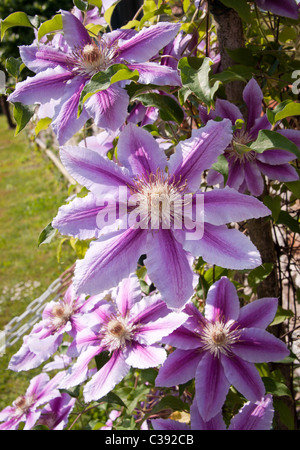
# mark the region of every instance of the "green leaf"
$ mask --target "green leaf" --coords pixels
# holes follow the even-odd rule
[[[110,358],[110,355],[108,351],[104,351],[94,357],[96,364],[98,372],[109,360]]]
[[[40,119],[37,124],[35,128],[35,134],[37,135],[43,130],[48,129],[48,128],[52,121],[52,119],[48,117],[47,117]]]
[[[104,18],[106,22],[106,23],[110,25],[111,21],[111,18],[115,8],[117,4],[121,0],[115,0],[117,1],[104,12]]]
[[[6,69],[9,74],[16,78],[18,77],[25,66],[25,65],[21,59],[22,58],[17,58],[11,57],[6,60]]]
[[[262,380],[265,386],[267,394],[268,393],[278,396],[291,396],[291,393],[287,386],[283,383],[275,380],[273,378],[267,377],[262,377]]]
[[[271,326],[277,325],[284,322],[285,320],[290,319],[294,316],[294,314],[292,310],[287,310],[283,308],[279,305],[277,309],[276,314],[273,320],[270,325]]]
[[[87,1],[79,0],[73,0],[74,5],[79,9],[84,12],[88,10],[89,4]]]
[[[51,223],[50,223],[43,229],[39,236],[38,241],[38,247],[43,244],[47,244],[50,243],[56,234],[57,232],[57,230],[53,228]]]
[[[186,57],[179,60],[178,67],[179,71],[180,69],[182,83],[184,91],[184,95],[181,97],[184,102],[190,93],[193,93],[200,101],[204,103],[210,108],[212,107],[213,103],[213,98],[215,93],[219,87],[220,81],[216,81],[211,87],[209,76],[210,70],[213,63],[210,58],[198,59],[201,64],[200,68],[195,68],[195,63],[193,59]]]
[[[276,412],[278,412],[281,422],[290,430],[294,430],[294,417],[292,413],[290,408],[288,406],[282,399],[278,398],[274,398],[273,401],[273,405]]]
[[[44,36],[49,33],[56,32],[54,31],[60,30],[63,28],[62,15],[60,14],[56,14],[53,18],[42,23],[38,31],[38,40],[39,40]]]
[[[294,154],[295,154],[297,158],[300,158],[300,151],[296,145],[291,141],[284,136],[274,131],[266,130],[260,130],[258,134],[258,138],[253,142],[249,146],[250,148],[258,153],[262,153],[267,150],[272,149],[281,149],[289,151]]]
[[[268,277],[272,271],[274,267],[272,263],[264,263],[264,264],[252,270],[248,275],[248,283],[250,287],[255,288],[257,285]]]
[[[263,200],[263,203],[270,209],[272,213],[272,217],[274,221],[275,222],[276,222],[280,213],[281,209],[281,197],[279,196],[272,197],[270,196],[265,196]]]
[[[277,223],[280,224],[282,224],[286,226],[292,231],[296,233],[300,233],[300,227],[299,222],[295,219],[286,211],[282,210],[279,215],[277,219]]]
[[[155,405],[151,412],[151,414],[167,409],[171,409],[174,411],[182,411],[187,410],[187,406],[180,398],[169,395],[167,395],[161,399],[157,405]]]
[[[119,81],[128,80],[132,80],[137,81],[139,77],[138,71],[129,69],[126,65],[122,64],[114,64],[105,70],[94,75],[88,83],[87,83],[82,91],[79,102],[79,114],[82,112],[83,106],[86,100],[96,93],[103,90],[108,89],[110,85]]]
[[[232,50],[226,49],[226,51],[233,61],[238,62],[236,63],[242,64],[246,66],[254,66],[256,62],[256,60],[253,55],[250,49],[246,48],[240,48]]]
[[[5,34],[6,30],[12,27],[18,26],[34,28],[33,24],[30,21],[26,13],[24,12],[14,12],[7,17],[3,20],[1,20],[1,40],[2,40]]]
[[[228,166],[228,162],[226,158],[223,154],[222,154],[218,156],[217,161],[217,162],[213,164],[211,168],[222,174],[224,178],[224,184],[226,184],[228,177],[228,170],[229,170]]]
[[[32,117],[35,111],[36,105],[23,105],[22,103],[16,102],[15,104],[14,102],[13,116],[17,124],[15,132],[15,136],[21,132],[25,127],[28,123]]]
[[[80,391],[80,386],[76,386],[76,387],[69,389],[63,389],[65,388],[59,389],[60,392],[69,394],[71,397],[75,398],[79,397]]]
[[[225,70],[225,71],[215,74],[214,73],[211,77],[212,82],[214,80],[222,82],[223,84],[234,81],[240,81],[244,82],[248,81],[241,75],[240,74],[236,73],[232,70]]]
[[[167,95],[163,95],[156,93],[148,93],[144,94],[136,95],[135,99],[141,102],[144,106],[148,107],[152,106],[158,108],[160,116],[164,121],[174,121],[181,125],[184,118],[184,114],[182,109],[179,105],[175,99]]]
[[[291,182],[285,182],[285,184],[290,191],[296,196],[294,197],[300,198],[300,178],[299,180]]]
[[[286,100],[275,107],[273,110],[269,109],[267,109],[267,115],[268,119],[273,126],[276,122],[277,122],[286,118],[295,116],[300,115],[300,103],[295,102],[291,100]]]
[[[101,402],[106,402],[110,404],[116,404],[124,407],[127,408],[127,407],[123,401],[119,396],[112,392],[111,392],[106,395],[98,400],[96,401]]]
[[[221,0],[222,3],[226,6],[235,10],[244,21],[245,21],[248,25],[251,20],[251,8],[249,4],[248,5],[247,0]]]

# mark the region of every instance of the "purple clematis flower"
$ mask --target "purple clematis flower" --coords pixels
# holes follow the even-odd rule
[[[248,238],[236,229],[227,229],[226,223],[270,215],[269,209],[256,199],[239,193],[229,188],[202,193],[199,189],[202,172],[213,164],[232,139],[232,128],[229,119],[220,122],[210,121],[205,127],[193,131],[192,137],[180,143],[168,161],[155,138],[145,130],[129,123],[120,134],[117,151],[119,165],[89,149],[68,146],[60,148],[61,161],[72,176],[90,191],[86,197],[78,198],[61,208],[51,224],[63,234],[72,235],[81,239],[95,238],[83,259],[77,262],[73,282],[77,293],[95,294],[116,285],[130,273],[135,271],[140,256],[146,254],[145,264],[150,278],[170,307],[180,309],[193,294],[193,272],[191,268],[193,257],[202,256],[206,262],[233,269],[255,268],[261,264],[260,254]],[[198,202],[197,192],[201,202],[204,197],[204,231],[202,216],[194,225],[195,233],[187,233],[182,216],[182,204],[187,199]],[[117,214],[109,226],[99,222],[99,216],[104,212],[116,211],[117,205]],[[140,222],[131,223],[135,217],[140,217]],[[173,207],[178,201],[180,208]],[[202,239],[197,233],[203,231]],[[189,223],[185,226],[193,229]]]
[[[44,425],[51,430],[60,430],[64,429],[68,422],[68,418],[74,407],[77,399],[72,397],[66,393],[62,393],[61,395],[53,399],[42,409],[40,417],[38,421],[37,425]]]
[[[12,405],[5,408],[0,412],[0,422],[4,422],[0,426],[0,430],[17,430],[21,422],[25,422],[24,430],[29,430],[34,426],[40,417],[42,411],[40,407],[55,398],[60,397],[60,393],[58,389],[59,384],[64,375],[64,372],[59,372],[55,377],[50,380],[49,376],[43,373],[33,378],[25,394],[20,396],[14,401]]]
[[[272,396],[268,394],[260,400],[256,402],[247,402],[231,420],[229,427],[227,428],[222,416],[221,412],[207,422],[204,421],[199,413],[197,403],[195,400],[191,406],[190,411],[191,422],[190,426],[184,423],[169,419],[156,419],[151,421],[154,430],[235,430],[270,430],[272,426],[272,422],[274,414]]]
[[[20,53],[22,60],[29,69],[37,74],[33,77],[29,77],[24,81],[17,83],[15,91],[9,96],[9,101],[27,104],[43,104],[56,101],[52,125],[60,144],[63,144],[80,129],[91,116],[98,127],[115,131],[122,125],[125,120],[129,103],[129,96],[119,83],[115,83],[108,88],[91,96],[84,105],[81,115],[77,117],[79,101],[82,90],[95,74],[105,70],[113,64],[124,63],[130,69],[139,71],[139,83],[176,86],[180,84],[180,78],[176,70],[159,64],[155,62],[147,62],[175,37],[181,24],[162,22],[144,29],[137,33],[133,30],[116,30],[95,39],[91,37],[82,23],[70,12],[62,11],[63,31],[63,39],[59,46],[40,44],[36,42],[29,46],[20,46]]]
[[[85,316],[86,328],[79,333],[71,345],[76,348],[79,356],[74,365],[68,370],[67,375],[60,385],[61,388],[67,388],[81,384],[86,379],[89,362],[97,355],[103,352],[109,352],[110,359],[91,379],[85,386],[83,392],[86,402],[99,399],[112,390],[124,377],[129,371],[130,367],[141,368],[155,367],[165,361],[167,354],[165,349],[157,343],[165,336],[181,325],[188,318],[185,313],[171,312],[157,294],[141,299],[141,291],[138,278],[133,275],[121,282],[117,290],[112,292],[112,297],[111,301],[103,303],[91,313]]]
[[[266,11],[269,11],[274,14],[281,16],[286,17],[297,20],[299,16],[298,5],[295,0],[255,0],[258,7]]]
[[[263,362],[278,361],[284,359],[289,353],[285,343],[263,329],[272,321],[277,310],[277,298],[265,298],[257,300],[245,306],[240,309],[238,297],[234,286],[227,277],[223,277],[209,289],[205,309],[204,317],[193,304],[187,304],[184,310],[190,317],[184,325],[176,330],[162,341],[177,348],[170,355],[160,370],[156,380],[156,386],[172,386],[184,383],[195,377],[196,392],[195,396],[200,414],[203,420],[207,422],[218,414],[224,403],[231,384],[246,398],[253,403],[259,400],[265,395],[264,384],[254,364]]]
[[[52,301],[47,304],[42,314],[42,320],[35,325],[29,335],[25,336],[23,340],[23,344],[17,353],[11,359],[8,368],[14,371],[30,370],[37,367],[55,353],[62,342],[65,333],[73,337],[81,329],[79,319],[81,315],[93,308],[95,303],[99,302],[99,296],[93,296],[86,299],[83,295],[75,297],[72,284],[67,290],[63,298],[57,301]]]
[[[254,196],[259,196],[263,193],[264,185],[263,174],[272,180],[285,182],[298,180],[299,176],[296,170],[289,162],[295,159],[295,155],[285,150],[276,149],[272,150],[267,150],[262,153],[258,153],[254,151],[246,151],[242,147],[257,139],[259,131],[264,129],[268,130],[272,128],[267,116],[263,112],[262,106],[263,94],[256,80],[252,78],[245,87],[243,94],[244,101],[247,107],[248,113],[247,124],[240,129],[234,132],[233,139],[224,154],[228,162],[228,174],[227,185],[243,193],[247,190]],[[199,107],[200,117],[204,124],[210,119],[218,117],[226,118],[230,119],[233,125],[239,120],[244,120],[243,116],[238,107],[226,100],[217,99],[215,105],[215,110],[207,114],[206,109],[202,106]],[[300,132],[297,130],[278,130],[277,132],[294,142],[296,145],[300,146]],[[208,173],[207,181],[209,185],[220,184],[223,182],[223,176],[212,168]]]

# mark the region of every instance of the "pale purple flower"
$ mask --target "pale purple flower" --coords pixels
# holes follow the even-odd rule
[[[156,419],[151,421],[154,430],[226,430],[270,430],[272,426],[272,422],[274,414],[272,396],[269,394],[256,402],[247,402],[232,419],[228,427],[226,427],[221,411],[213,418],[206,422],[202,418],[198,410],[197,402],[194,401],[190,409],[190,427],[185,423],[180,422],[170,419]]]
[[[37,367],[55,353],[61,344],[65,333],[73,337],[81,328],[79,320],[81,315],[93,308],[95,302],[99,302],[99,296],[93,296],[86,299],[84,295],[79,296],[75,296],[72,284],[67,290],[63,297],[57,301],[50,301],[46,306],[42,314],[42,320],[35,324],[30,333],[23,338],[23,344],[19,350],[11,359],[8,368],[14,371],[30,370]]]
[[[29,430],[34,426],[40,417],[42,411],[40,407],[55,398],[60,396],[60,393],[58,389],[58,385],[63,377],[65,372],[59,372],[55,377],[50,380],[49,376],[43,373],[34,377],[31,381],[25,394],[20,396],[14,401],[12,405],[5,408],[0,412],[0,422],[4,422],[0,426],[0,430],[16,430],[21,422],[25,422],[24,430]]]
[[[120,83],[115,83],[108,88],[93,95],[86,101],[82,112],[78,118],[79,98],[84,87],[97,72],[104,71],[113,64],[125,63],[128,68],[139,72],[139,82],[143,84],[153,83],[157,85],[180,85],[180,78],[177,71],[154,62],[147,62],[175,37],[181,24],[162,22],[143,29],[139,32],[132,30],[117,30],[104,34],[96,39],[92,38],[82,23],[72,13],[65,11],[61,11],[63,23],[63,38],[58,46],[33,43],[29,46],[20,46],[20,53],[22,60],[29,69],[37,74],[33,77],[29,77],[24,81],[17,83],[15,91],[9,96],[9,101],[27,104],[53,104],[55,100],[54,113],[52,126],[60,144],[64,143],[74,135],[84,125],[88,118],[92,117],[97,125],[101,128],[115,131],[125,122],[129,100],[127,92]]]
[[[62,393],[61,395],[54,398],[42,409],[40,417],[38,421],[37,425],[44,425],[51,430],[61,430],[65,428],[68,423],[69,414],[71,413],[74,407],[76,402],[76,398],[72,397],[66,393]]]
[[[103,352],[109,352],[110,360],[95,374],[85,386],[83,392],[86,402],[99,399],[112,390],[126,375],[132,367],[143,369],[157,366],[165,361],[167,354],[165,349],[159,343],[162,337],[170,333],[179,326],[187,319],[187,315],[181,312],[177,313],[170,311],[157,294],[147,297],[141,298],[141,291],[138,278],[134,275],[123,280],[119,286],[114,297],[110,301],[103,303],[91,313],[85,316],[86,328],[79,333],[71,345],[78,351],[79,357],[72,367],[68,370],[67,375],[60,385],[61,388],[67,388],[81,384],[86,378],[89,363],[97,355]]]
[[[204,317],[192,303],[186,305],[184,311],[191,315],[186,323],[162,341],[177,348],[170,355],[160,370],[156,380],[156,386],[172,386],[184,383],[195,377],[195,396],[200,414],[204,421],[208,421],[219,413],[225,401],[230,385],[234,386],[248,401],[255,402],[261,399],[265,393],[264,384],[254,363],[278,361],[289,355],[289,351],[284,342],[264,330],[270,323],[275,315],[278,302],[276,298],[263,298],[248,304],[240,309],[239,301],[234,284],[226,277],[222,277],[209,290],[207,297]]]
[[[296,170],[289,162],[297,158],[294,154],[287,151],[279,149],[267,150],[262,153],[258,153],[254,151],[246,151],[242,147],[257,139],[259,130],[271,130],[271,125],[266,114],[263,114],[262,104],[263,94],[261,89],[253,77],[246,86],[243,93],[243,97],[247,110],[247,122],[241,129],[237,129],[234,133],[232,141],[224,153],[228,163],[228,174],[227,185],[243,193],[247,190],[254,196],[259,196],[263,193],[264,185],[263,174],[270,179],[285,182],[298,180],[299,177]],[[215,105],[215,109],[208,114],[205,107],[201,106],[199,108],[200,117],[204,124],[210,119],[218,117],[230,119],[233,125],[239,120],[245,120],[239,108],[235,105],[226,100],[221,99],[217,99]],[[279,128],[278,132],[295,143],[298,146],[300,146],[300,131],[296,130],[280,130]],[[223,176],[211,168],[208,173],[207,181],[209,185],[220,184],[223,182]]]
[[[297,20],[299,16],[298,5],[295,0],[255,0],[258,7],[266,11],[270,11],[272,13],[277,15],[286,17]]]
[[[230,120],[211,121],[204,127],[193,131],[192,137],[178,144],[169,161],[153,136],[145,130],[129,123],[120,134],[117,148],[118,164],[89,149],[68,146],[62,147],[60,152],[61,160],[68,172],[82,185],[91,191],[83,198],[79,198],[61,207],[52,224],[60,233],[84,239],[95,238],[83,259],[77,262],[73,282],[77,293],[95,294],[116,285],[130,273],[135,271],[140,256],[146,254],[145,264],[149,277],[170,307],[180,309],[193,294],[193,273],[191,266],[194,257],[202,256],[207,263],[234,269],[254,268],[262,263],[259,252],[247,237],[236,229],[228,229],[226,225],[230,222],[269,215],[269,209],[256,199],[239,193],[229,188],[202,193],[199,188],[203,171],[211,166],[232,140],[232,128]],[[203,230],[203,219],[195,220],[196,231],[193,241],[187,231],[178,211],[170,209],[171,205],[186,198],[195,199],[197,193],[204,198],[204,233],[201,239],[197,239],[197,225]],[[115,211],[117,203],[117,216],[110,225],[99,227],[99,217],[104,212]],[[156,213],[148,204],[160,198],[162,208]],[[135,214],[141,216],[141,221],[133,224],[129,221]],[[136,208],[130,205],[132,193],[139,202]],[[120,189],[125,190],[125,198],[119,199]]]
[[[121,411],[116,410],[112,410],[109,415],[109,417],[104,426],[99,429],[104,430],[112,430],[113,424],[116,419],[121,415]]]

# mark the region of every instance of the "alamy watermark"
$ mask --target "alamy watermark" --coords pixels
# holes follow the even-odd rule
[[[0,72],[0,95],[5,93],[5,89],[6,79],[5,74],[1,69]]]
[[[118,224],[118,229],[125,230],[129,228],[149,230],[167,229],[180,230],[184,231],[186,240],[198,240],[203,237],[204,229],[204,193],[193,194],[173,195],[170,193],[152,193],[148,195],[137,193],[130,194],[128,187],[119,187],[117,198],[107,198],[97,199],[97,206],[99,209],[96,219],[96,223],[99,230],[101,230],[105,227]]]
[[[292,79],[296,79],[292,85],[292,90],[293,94],[298,95],[300,92],[300,70],[295,70],[292,74]]]
[[[6,335],[4,331],[0,331],[0,357],[1,357],[5,354],[6,344]]]

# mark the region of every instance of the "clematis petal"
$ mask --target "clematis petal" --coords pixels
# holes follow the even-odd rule
[[[183,350],[177,349],[170,354],[165,362],[159,370],[158,376],[156,378],[155,385],[169,387],[174,386],[185,383],[194,378],[198,364],[202,357],[202,355],[198,349],[188,350]]]
[[[61,66],[64,70],[69,71],[69,67],[68,60],[69,55],[62,51],[61,49],[41,44],[39,46],[35,43],[28,46],[20,46],[19,50],[21,58],[25,65],[33,72],[38,73],[50,68],[54,69],[58,66]]]
[[[77,261],[75,271],[74,282],[73,280],[74,287],[78,293],[87,293],[91,295],[97,294],[102,291],[116,285],[125,277],[136,270],[138,259],[144,253],[146,238],[144,230],[134,229],[130,228],[124,231],[111,233],[107,236],[100,237],[97,241],[92,242],[91,246],[86,253],[84,259]]]
[[[41,411],[37,410],[35,411],[28,411],[26,415],[26,421],[23,430],[28,430],[32,429],[40,417],[41,413]]]
[[[257,161],[257,165],[258,167],[264,175],[266,175],[269,179],[274,180],[283,181],[281,182],[297,181],[299,178],[298,172],[296,170],[290,163],[278,165],[277,166],[273,165],[265,164],[259,161]]]
[[[112,85],[107,89],[94,94],[85,102],[85,109],[94,120],[95,124],[100,128],[108,130],[115,131],[123,125],[126,119],[129,102],[129,97],[125,89],[123,89],[116,85]]]
[[[81,240],[94,238],[95,237],[99,237],[100,232],[97,227],[97,214],[105,208],[104,206],[99,206],[96,198],[92,193],[88,193],[85,197],[81,198],[77,197],[69,203],[60,207],[57,215],[52,222],[52,226],[57,229],[63,235],[73,236]]]
[[[226,356],[221,354],[221,359],[227,379],[237,390],[249,400],[253,402],[260,400],[265,393],[265,388],[261,377],[254,364],[245,361],[239,357],[235,355]]]
[[[168,85],[169,86],[181,86],[181,80],[179,75],[177,71],[167,66],[165,66],[152,62],[147,62],[143,63],[135,63],[127,64],[127,67],[132,70],[136,69],[139,73],[139,83],[146,84],[154,84],[160,86]]]
[[[81,22],[71,13],[67,11],[61,10],[62,19],[63,23],[63,28],[64,38],[69,46],[72,48],[77,47],[81,47],[85,45],[90,44],[92,41],[89,35],[87,30]]]
[[[270,430],[272,426],[274,411],[272,397],[269,393],[259,401],[255,402],[247,402],[239,412],[233,417],[229,426],[228,430]]]
[[[88,367],[91,360],[102,351],[102,348],[97,346],[90,346],[84,351],[79,355],[75,363],[66,371],[66,375],[59,385],[59,389],[68,389],[75,386],[79,385],[85,381],[88,375]]]
[[[185,241],[183,248],[197,257],[201,256],[208,263],[217,265],[226,268],[241,270],[247,268],[254,268],[261,265],[261,258],[259,252],[249,239],[249,238],[239,231],[235,229],[229,229],[225,226],[216,226],[206,223],[204,224],[204,234],[202,238],[197,241]]]
[[[216,189],[204,193],[204,221],[216,225],[220,225],[232,222],[237,222],[252,218],[257,218],[271,215],[271,211],[261,202],[250,196],[242,194],[227,186],[223,189]]]
[[[158,319],[154,322],[149,323],[140,325],[137,333],[135,337],[137,341],[143,344],[151,345],[157,342],[161,341],[162,337],[166,336],[185,322],[188,317],[186,314],[174,312],[175,313],[170,313],[165,316]]]
[[[166,45],[173,39],[174,39],[180,27],[179,23],[177,24],[165,22],[159,22],[159,23],[143,29],[138,33],[129,39],[121,41],[119,41],[119,52],[120,58],[130,62],[142,62],[147,61],[153,57]]]
[[[126,187],[132,183],[128,170],[120,167],[114,162],[89,149],[83,147],[67,146],[60,147],[60,156],[63,164],[70,174],[80,184],[86,187],[93,192],[96,196],[101,198],[105,195],[111,194],[113,192],[119,193],[119,187],[121,186]]]
[[[248,189],[253,196],[259,196],[263,193],[264,185],[264,181],[258,166],[255,161],[252,162],[246,161],[244,165],[244,168],[245,180],[247,184]]]
[[[239,299],[234,284],[226,277],[221,277],[221,279],[214,283],[209,289],[207,295],[205,309],[205,318],[210,321],[214,322],[222,319],[225,323],[231,320],[236,320],[238,317],[240,309]]]
[[[278,298],[263,298],[251,302],[241,308],[239,316],[238,321],[239,328],[248,328],[252,327],[265,329],[272,321],[274,318],[277,310],[278,302]]]
[[[91,379],[85,386],[83,392],[85,401],[88,402],[95,400],[98,400],[104,396],[114,388],[127,374],[130,368],[130,366],[126,363],[123,355],[121,351],[114,351],[110,359]]]
[[[197,368],[195,378],[195,385],[196,391],[195,395],[199,411],[200,414],[204,421],[208,421],[217,415],[220,411],[225,401],[230,385],[230,384],[225,375],[224,370],[219,360],[207,351],[202,358]]]
[[[139,280],[135,274],[131,274],[128,278],[123,279],[119,285],[116,299],[116,303],[119,311],[124,318],[132,309],[135,303],[141,300],[141,288]]]
[[[248,135],[249,141],[256,140],[258,136],[259,131],[262,130],[271,130],[272,126],[268,119],[266,114],[263,115],[263,116],[256,118],[253,125],[249,131],[248,129]]]
[[[148,233],[147,240],[147,247],[145,264],[147,268],[147,272],[150,278],[160,292],[164,300],[170,308],[182,308],[193,294],[193,275],[187,253],[183,249],[181,245],[175,238],[171,230],[158,230],[153,234]]]
[[[266,331],[258,328],[247,328],[241,330],[239,341],[232,346],[232,351],[241,358],[249,362],[259,363],[263,362],[280,361],[289,355],[289,351],[284,342],[274,336]]]
[[[150,421],[152,425],[154,430],[166,430],[164,431],[173,430],[181,430],[186,431],[190,430],[189,426],[185,423],[170,419],[154,419]]]
[[[190,408],[191,422],[191,429],[194,430],[225,430],[226,426],[222,416],[222,412],[221,411],[215,416],[207,422],[203,420],[199,412],[198,408],[197,401],[194,401]]]
[[[240,110],[237,106],[230,102],[226,100],[220,99],[218,98],[215,103],[215,113],[217,117],[226,118],[228,118],[232,123],[232,125],[235,125],[236,120],[244,120],[244,118]]]
[[[118,145],[118,159],[121,163],[123,165],[129,169],[131,175],[134,176],[137,174],[142,175],[146,175],[152,173],[156,173],[157,169],[159,168],[163,170],[167,164],[167,159],[164,153],[163,153],[154,137],[147,131],[131,123],[129,123],[120,134]]]
[[[241,186],[244,180],[244,166],[238,161],[234,161],[231,157],[228,162],[228,174],[227,185],[232,188],[238,190]]]
[[[80,77],[75,77],[66,85],[65,90],[60,102],[55,107],[55,113],[51,124],[60,145],[64,144],[80,130],[88,119],[89,116],[85,109],[82,112],[78,118],[77,115],[79,100],[82,90],[87,81]]]
[[[261,116],[262,110],[262,105],[263,95],[262,91],[257,82],[253,77],[247,84],[243,92],[243,98],[246,104],[248,110],[247,123],[247,129],[250,130],[253,126],[255,124],[255,120]]]
[[[58,99],[62,97],[64,93],[66,84],[67,81],[73,78],[73,74],[59,67],[53,69],[51,68],[39,73],[33,77],[29,77],[24,81],[17,83],[15,91],[7,97],[9,102],[20,102],[26,105],[31,105],[35,103],[46,103],[53,99]]]
[[[192,131],[192,137],[184,141],[177,146],[174,154],[170,157],[169,168],[169,173],[179,180],[183,180],[187,182],[190,191],[198,190],[201,182],[201,175],[203,171],[211,167],[212,164],[216,162],[218,156],[224,151],[231,141],[232,137],[232,125],[229,119],[225,119],[219,122],[210,121],[202,128]]]
[[[143,297],[140,301],[135,303],[131,309],[131,321],[136,324],[141,324],[139,323],[147,324],[151,322],[155,321],[162,317],[169,312],[166,303],[161,299],[161,295],[157,294],[152,294],[151,296]]]
[[[267,150],[262,153],[257,153],[256,155],[256,159],[260,162],[266,164],[277,166],[278,165],[285,164],[295,159],[295,155],[285,150],[275,149],[271,150]]]
[[[287,0],[283,2],[279,0],[256,0],[257,5],[264,10],[269,11],[275,14],[297,20],[299,15],[297,2],[294,0]]]
[[[142,345],[135,341],[131,346],[127,346],[124,352],[125,360],[127,364],[135,368],[146,369],[144,368],[156,367],[163,363],[166,359],[167,355],[165,349],[159,346],[152,345],[150,346],[146,345]]]

